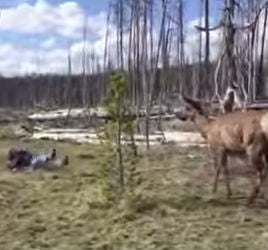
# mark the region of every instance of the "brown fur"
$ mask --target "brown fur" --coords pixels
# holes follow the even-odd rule
[[[228,157],[237,154],[247,156],[257,175],[256,183],[249,199],[249,203],[253,202],[259,193],[267,172],[268,156],[268,111],[257,111],[251,110],[243,112],[239,111],[223,114],[213,119],[208,118],[202,109],[200,103],[189,98],[184,98],[189,107],[184,113],[179,115],[178,117],[188,118],[195,124],[196,128],[206,140],[214,155],[216,173],[214,182],[213,191],[216,192],[217,188],[218,179],[221,169],[223,169],[225,177],[225,181],[228,194],[228,198],[231,194],[231,191],[227,163]]]

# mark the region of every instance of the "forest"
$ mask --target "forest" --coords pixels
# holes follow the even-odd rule
[[[240,0],[242,1],[228,0],[222,1],[220,8],[220,17],[212,22],[210,16],[209,0],[198,1],[200,16],[193,28],[197,31],[194,40],[194,50],[189,50],[189,41],[185,19],[185,9],[186,1],[180,0],[167,0],[159,1],[149,0],[129,1],[118,0],[109,2],[106,30],[105,49],[102,57],[98,56],[92,51],[87,50],[86,43],[89,35],[85,21],[82,37],[85,45],[79,57],[79,61],[72,61],[73,56],[71,50],[66,57],[66,67],[68,67],[68,74],[32,74],[21,77],[1,78],[1,95],[0,106],[31,107],[38,105],[48,105],[52,107],[67,106],[81,107],[98,105],[107,92],[108,84],[108,75],[113,71],[122,72],[126,75],[128,84],[127,99],[135,106],[145,105],[153,101],[160,105],[168,100],[171,95],[184,93],[194,97],[217,102],[222,99],[228,86],[236,88],[239,96],[244,103],[250,104],[260,100],[265,100],[267,96],[266,65],[267,36],[266,32],[267,16],[266,2],[262,1]],[[75,66],[80,68],[80,73],[73,74],[72,70]],[[218,40],[215,46],[215,36]]]

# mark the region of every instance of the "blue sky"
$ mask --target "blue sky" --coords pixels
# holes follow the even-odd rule
[[[106,14],[109,0],[9,0],[0,0],[1,17],[0,18],[0,74],[21,74],[36,71],[36,61],[41,61],[43,72],[54,72],[63,71],[66,67],[66,55],[68,46],[75,53],[81,52],[82,44],[82,28],[86,19],[88,26],[88,50],[93,51],[99,56],[103,55],[106,26]],[[185,0],[185,18],[186,24],[198,18],[200,9],[200,0]],[[220,9],[220,0],[212,0],[210,4],[211,17],[216,20]],[[191,36],[195,36],[196,40],[196,35],[190,34],[189,43],[194,41]],[[114,32],[112,32],[111,40],[114,40]]]
[[[186,0],[185,3],[185,11],[186,19],[189,20],[197,18],[199,15],[200,10],[199,8],[199,4],[200,0]],[[210,14],[211,16],[216,18],[218,17],[222,2],[224,1],[220,0],[210,0]]]
[[[96,0],[98,1],[90,0],[74,0],[77,2],[85,9],[90,13],[95,13],[104,10],[106,10],[108,5],[108,0]],[[184,0],[185,2],[186,9],[185,13],[187,19],[195,18],[198,16],[199,12],[199,4],[200,0]],[[4,8],[17,6],[22,3],[26,3],[33,4],[37,1],[35,0],[1,0],[0,3],[0,8]],[[222,0],[214,0],[210,1],[210,7],[211,13],[218,14],[219,9],[221,5]],[[58,4],[64,2],[63,0],[48,0],[46,1],[52,4]]]

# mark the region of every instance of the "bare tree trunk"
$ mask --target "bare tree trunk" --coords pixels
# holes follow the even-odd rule
[[[210,42],[209,23],[209,14],[210,16],[209,9],[209,0],[205,0],[204,4],[205,8],[205,26],[206,30],[205,35],[206,36],[205,41],[206,39],[205,46],[205,86],[204,86],[207,91],[205,96],[208,101],[210,94]]]
[[[248,80],[248,84],[249,102],[251,103],[253,102],[255,98],[254,95],[254,87],[255,89],[254,82],[254,71],[255,67],[254,58],[254,52],[255,36],[256,32],[255,31],[255,26],[254,26],[250,33],[249,39],[250,37],[249,44],[249,69],[248,74],[249,72]],[[251,5],[251,11],[253,11],[253,5]]]
[[[149,105],[149,92],[150,86],[149,88],[149,83],[147,80],[147,74],[148,70],[147,65],[148,60],[147,47],[147,3],[145,0],[143,3],[143,24],[142,43],[142,72],[143,92],[143,102],[146,106],[146,113],[148,110],[147,106]],[[147,149],[149,149],[149,120],[146,119],[145,122],[145,127],[146,141]]]
[[[124,67],[124,60],[123,41],[123,15],[124,9],[123,4],[123,0],[119,0],[119,22],[120,28],[119,26],[120,34],[120,68],[123,73]]]
[[[193,92],[197,92],[195,89],[197,89],[198,90],[198,98],[202,98],[204,95],[204,91],[205,89],[203,87],[203,68],[202,55],[203,45],[202,32],[200,32],[199,35],[199,43],[198,60],[198,73],[199,79],[195,79],[198,81],[194,81]],[[200,14],[199,25],[201,26],[204,24],[202,23],[203,17],[203,12],[204,0],[201,0],[200,9]],[[196,70],[194,69],[194,73],[195,72]]]
[[[135,31],[133,38],[135,46],[134,47],[134,71],[132,71],[136,73],[133,74],[134,78],[134,82],[133,87],[134,87],[133,91],[135,99],[136,107],[136,114],[137,118],[136,120],[137,126],[137,130],[138,134],[140,132],[139,123],[139,111],[141,103],[142,98],[143,100],[142,92],[140,89],[140,74],[141,76],[140,65],[141,60],[140,57],[140,40],[141,36],[140,19],[140,12],[141,10],[140,1],[135,0],[133,6],[134,4],[135,18],[135,27],[134,31]]]
[[[70,123],[69,122],[70,115],[72,107],[72,64],[71,51],[69,46],[68,59],[68,82],[67,95],[68,111],[66,118],[66,124]]]
[[[180,84],[180,88],[179,92],[182,93],[183,91],[184,86],[185,82],[185,76],[184,78],[183,68],[185,65],[185,59],[184,42],[184,26],[183,19],[184,15],[183,11],[184,7],[183,2],[182,0],[179,0],[179,28],[180,36],[179,34],[180,44],[180,65],[181,75]]]
[[[87,31],[87,19],[85,16],[83,31],[83,43],[82,60],[82,68],[83,86],[82,92],[83,96],[83,105],[85,108],[88,104],[87,102],[88,94],[87,84],[86,69],[86,49]]]
[[[109,51],[108,44],[109,40],[108,40],[110,33],[110,28],[111,10],[111,5],[109,1],[108,13],[106,22],[106,26],[105,43],[104,53],[103,66],[103,70],[104,72],[101,85],[102,85],[102,91],[104,96],[108,95],[107,94],[107,88],[105,84],[106,79],[105,76],[106,71],[109,70],[109,66],[108,49]]]
[[[148,94],[149,94],[148,101],[146,105],[146,118],[145,122],[146,138],[146,146],[148,150],[150,148],[149,139],[150,115],[153,99],[153,90],[155,89],[155,85],[159,60],[160,52],[162,44],[165,38],[164,36],[165,22],[167,14],[167,6],[168,2],[167,0],[163,0],[162,3],[162,18],[161,22],[160,31],[157,49],[155,62],[154,67],[151,71],[150,78],[150,90]]]
[[[168,78],[169,64],[169,47],[170,39],[171,27],[171,23],[170,18],[167,23],[166,25],[166,20],[164,26],[163,33],[162,52],[162,68],[160,76],[160,80],[159,99],[159,110],[158,119],[157,130],[161,132],[163,138],[162,139],[164,143],[166,140],[162,127],[162,117],[163,101],[168,99],[167,98],[167,94],[169,93],[170,89],[169,90],[170,86],[171,83]]]
[[[267,8],[265,8],[263,29],[262,32],[261,50],[260,57],[259,67],[258,71],[257,80],[258,78],[257,83],[259,87],[258,90],[259,93],[257,94],[260,94],[264,92],[264,87],[263,68],[264,54],[265,40],[266,36],[267,18],[268,11]]]
[[[131,101],[133,108],[135,105],[135,96],[133,96],[134,74],[133,65],[132,61],[133,43],[133,36],[134,18],[134,5],[131,1],[130,6],[130,18],[129,27],[130,25],[128,44],[128,73],[129,91],[129,97]]]

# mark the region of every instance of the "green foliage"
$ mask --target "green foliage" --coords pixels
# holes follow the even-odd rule
[[[124,76],[120,74],[111,74],[110,88],[106,99],[104,102],[104,108],[106,109],[108,120],[98,133],[103,145],[103,149],[108,152],[105,164],[102,165],[99,170],[98,176],[105,190],[109,190],[107,194],[109,196],[109,192],[117,193],[120,187],[125,188],[126,184],[128,189],[135,187],[135,180],[138,175],[136,170],[137,156],[137,151],[134,139],[134,133],[135,133],[133,121],[134,121],[125,99],[127,88],[127,83]],[[123,144],[121,140],[123,136],[130,141],[130,145]]]
[[[127,111],[127,109],[125,103],[124,98],[126,91],[127,84],[126,83],[124,76],[119,74],[113,74],[111,77],[111,83],[110,88],[108,93],[108,97],[105,104],[106,104],[105,107],[107,111],[108,115],[112,120],[117,121],[121,121],[124,116],[126,115]]]

